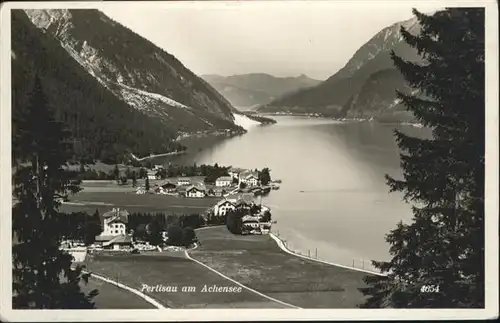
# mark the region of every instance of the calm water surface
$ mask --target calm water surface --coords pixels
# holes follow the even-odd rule
[[[369,269],[369,259],[383,260],[389,258],[388,246],[383,237],[401,221],[408,221],[411,217],[410,206],[402,202],[400,193],[389,193],[383,174],[400,177],[399,154],[393,135],[394,125],[383,125],[375,123],[341,123],[336,121],[295,117],[277,117],[277,125],[252,128],[247,134],[219,142],[191,155],[181,157],[191,162],[226,165],[249,168],[270,167],[272,179],[282,179],[281,189],[271,193],[261,201],[272,208],[273,219],[278,221],[273,227],[292,249],[315,256],[317,248],[318,258],[350,266],[355,260],[355,266],[361,268],[363,258],[365,269]],[[408,133],[419,136],[426,134],[427,130],[408,126],[402,129]]]

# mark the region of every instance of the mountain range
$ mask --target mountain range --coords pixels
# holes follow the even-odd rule
[[[202,75],[201,77],[206,81],[220,93],[236,108],[244,110],[252,109],[258,106],[269,103],[275,99],[286,94],[292,93],[300,89],[312,87],[321,83],[321,81],[310,78],[303,74],[297,77],[276,77],[268,74],[260,73],[254,73],[250,74],[245,74],[229,76],[211,75]]]
[[[207,83],[189,70],[176,58],[139,35],[109,18],[100,11],[92,9],[60,9],[38,10],[12,10],[12,77],[13,111],[22,109],[29,94],[35,72],[39,75],[50,104],[56,112],[56,116],[64,121],[70,130],[80,154],[94,158],[105,159],[131,152],[139,156],[179,149],[175,138],[192,134],[209,133],[244,133],[244,129],[235,123],[235,110],[230,103]]]
[[[358,50],[342,69],[323,82],[303,75],[296,77],[276,77],[261,73],[228,76],[208,75],[198,77],[173,56],[149,41],[94,9],[40,9],[34,10],[12,10],[12,109],[14,118],[26,106],[36,73],[39,77],[50,106],[70,130],[74,144],[76,157],[114,162],[132,154],[138,157],[184,149],[176,139],[187,136],[213,134],[232,134],[245,133],[245,126],[273,122],[260,116],[238,111],[253,108],[259,113],[283,113],[314,114],[323,116],[363,118],[374,117],[380,120],[411,120],[412,116],[405,111],[396,99],[395,90],[410,91],[401,75],[394,67],[390,58],[391,49],[407,60],[420,61],[419,55],[403,41],[400,31],[401,25],[414,34],[420,29],[416,19],[399,22],[382,30]]]
[[[400,30],[402,26],[413,34],[419,33],[420,27],[417,18],[404,21],[396,23],[382,30],[357,50],[345,66],[323,82],[313,87],[297,91],[291,94],[280,97],[265,105],[258,108],[257,112],[269,113],[313,114],[331,117],[365,118],[370,117],[386,121],[411,121],[412,117],[401,105],[396,98],[396,89],[404,92],[410,90],[399,71],[395,69],[389,54],[392,50],[399,56],[409,61],[422,62],[416,50],[408,46],[403,39]]]

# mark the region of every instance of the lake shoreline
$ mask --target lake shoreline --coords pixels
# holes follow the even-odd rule
[[[285,251],[271,235],[233,235],[223,226],[213,226],[205,229],[200,228],[196,230],[198,238],[202,241],[202,246],[189,252],[189,256],[208,267],[251,289],[291,305],[303,308],[354,308],[363,303],[365,298],[358,288],[366,287],[363,278],[373,274],[307,258]],[[288,277],[295,275],[294,284],[290,285]],[[320,276],[321,284],[315,284]]]
[[[331,120],[343,122],[375,122],[384,125],[403,125],[420,127],[422,124],[418,122],[412,122],[404,120],[400,120],[388,121],[378,120],[371,117],[361,118],[334,117],[332,117],[316,114],[310,114],[302,113],[304,114],[296,113],[258,113],[263,116],[288,117],[301,117],[305,118],[318,119]]]
[[[259,167],[269,167],[272,171],[271,177],[281,179],[288,184],[261,200],[273,210],[273,217],[279,224],[272,229],[279,229],[294,251],[309,252],[318,249],[319,259],[361,269],[375,270],[371,265],[371,259],[383,260],[389,257],[389,246],[383,237],[401,221],[405,221],[412,218],[411,208],[403,202],[398,194],[389,194],[384,175],[401,176],[399,153],[392,127],[413,136],[427,136],[427,129],[406,125],[389,126],[376,122],[351,122],[325,118],[309,118],[289,116],[278,116],[276,126],[254,128],[244,135],[207,146],[197,152],[184,157],[186,164],[202,164],[237,165],[244,168]],[[299,193],[302,189],[310,194]],[[299,169],[309,169],[301,173]]]

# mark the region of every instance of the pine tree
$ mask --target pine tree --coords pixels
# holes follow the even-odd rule
[[[64,171],[62,167],[71,156],[70,144],[63,139],[70,137],[60,123],[56,122],[42,89],[40,79],[36,75],[33,91],[27,106],[13,115],[13,157],[16,168],[13,175],[13,191],[16,201],[12,209],[13,233],[14,239],[12,248],[13,260],[13,308],[19,309],[34,308],[43,309],[66,308],[94,308],[92,298],[98,293],[94,290],[88,296],[81,292],[79,282],[88,280],[88,275],[81,274],[82,267],[71,268],[72,262],[71,255],[59,249],[63,235],[67,234],[64,229],[63,217],[58,209],[60,203],[58,199],[79,191],[79,182],[70,178],[71,173]]]
[[[119,174],[120,176],[120,172],[117,164],[115,164],[115,166],[113,170],[113,172],[114,178],[117,183],[119,183],[120,179]]]
[[[270,170],[269,168],[265,168],[261,170],[263,171],[258,172],[258,174],[259,180],[262,185],[266,185],[271,181]]]
[[[414,217],[409,225],[401,223],[387,235],[386,240],[391,245],[390,252],[393,257],[389,262],[373,262],[387,277],[365,277],[369,287],[361,290],[369,297],[363,307],[453,308],[472,307],[484,307],[484,128],[485,105],[484,90],[484,8],[455,8],[437,12],[430,17],[413,10],[422,27],[420,35],[412,35],[402,28],[402,35],[407,43],[418,50],[424,61],[420,64],[405,61],[392,53],[393,61],[411,87],[420,91],[411,95],[398,92],[398,97],[422,124],[432,129],[432,139],[421,139],[408,136],[395,130],[398,145],[402,151],[401,162],[404,180],[399,180],[386,176],[391,192],[398,191],[403,193],[406,202],[411,203]],[[439,289],[434,292],[424,292],[429,285]]]
[[[136,171],[132,171],[132,186],[135,187],[137,186],[137,176]]]
[[[96,210],[92,216],[85,216],[87,217],[87,221],[85,222],[83,239],[85,244],[85,245],[89,245],[95,242],[95,237],[99,235],[102,231],[102,227],[100,218],[99,213],[99,212],[96,208]]]
[[[80,162],[79,168],[79,172],[81,173],[85,173],[85,164],[82,159]]]
[[[163,229],[161,225],[156,218],[149,224],[149,228],[148,239],[149,243],[154,246],[162,246],[163,244],[163,240],[162,231]]]

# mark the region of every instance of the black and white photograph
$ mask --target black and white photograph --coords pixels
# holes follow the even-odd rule
[[[1,8],[1,205],[0,318],[6,321],[111,321],[128,320],[195,321],[324,319],[370,319],[374,320],[498,318],[498,10],[496,1],[256,1],[5,2]]]

